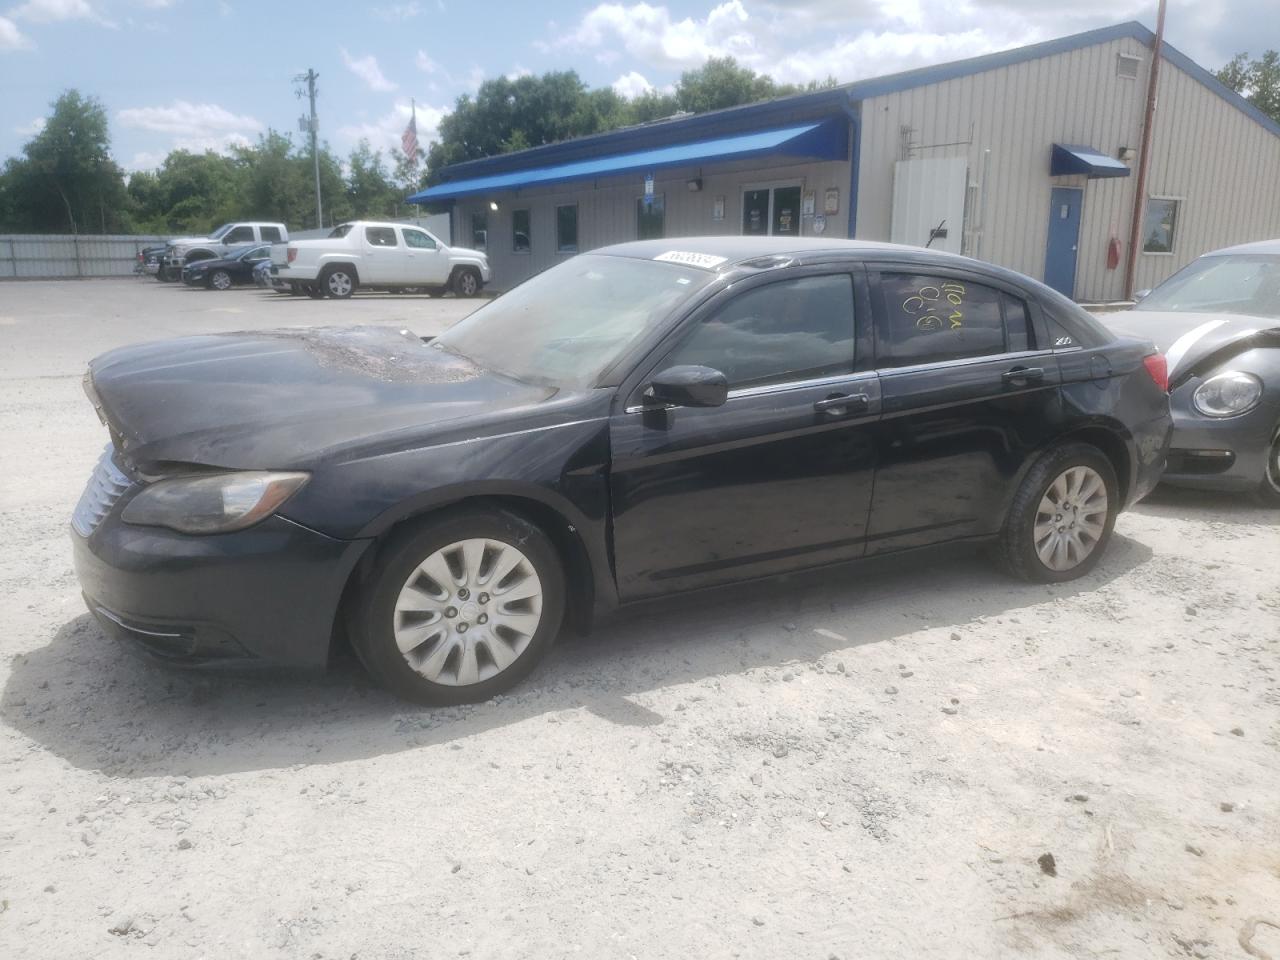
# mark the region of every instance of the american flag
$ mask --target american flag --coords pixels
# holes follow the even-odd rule
[[[407,159],[410,164],[415,164],[419,146],[416,127],[416,106],[413,115],[401,138],[402,148]]]

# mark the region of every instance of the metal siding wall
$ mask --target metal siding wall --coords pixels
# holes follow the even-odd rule
[[[1236,243],[1280,237],[1280,139],[1223,100],[1192,77],[1165,61],[1161,67],[1150,171],[1148,177],[1148,196],[1181,196],[1173,255],[1138,254],[1137,287],[1152,287],[1202,253]]]
[[[41,278],[127,276],[133,274],[137,253],[145,246],[163,242],[168,238],[159,236],[107,235],[0,235],[0,278],[36,279]]]
[[[644,192],[643,172],[542,188],[459,199],[457,208],[460,228],[459,244],[471,244],[470,217],[473,212],[487,211],[490,200],[499,202],[499,211],[488,213],[488,255],[495,289],[504,290],[570,256],[555,252],[555,206],[566,203],[578,203],[579,252],[637,239],[635,202]],[[836,186],[840,192],[840,213],[827,217],[824,235],[840,239],[847,235],[849,168],[847,160],[763,165],[758,161],[742,161],[710,169],[693,167],[659,171],[655,174],[655,194],[665,194],[665,229],[668,238],[704,235],[735,235],[741,232],[741,202],[743,185],[784,181],[798,182],[815,193],[816,211],[821,212],[825,189]],[[533,247],[531,254],[514,254],[511,249],[511,210],[529,208]],[[715,196],[725,197],[725,218],[721,221],[711,220]],[[702,190],[689,192],[686,181],[701,176]],[[805,235],[811,235],[807,217],[803,227]]]
[[[1105,270],[1106,247],[1113,228],[1125,239],[1133,179],[1085,181],[1082,177],[1051,178],[1047,173],[1052,142],[1086,143],[1113,155],[1122,146],[1136,146],[1145,88],[1146,51],[1138,41],[1127,38],[868,100],[863,105],[864,131],[859,193],[858,237],[883,240],[890,236],[893,161],[898,158],[899,125],[914,127],[913,140],[924,145],[968,140],[972,128],[973,144],[918,150],[913,156],[967,156],[972,181],[980,176],[983,150],[991,150],[985,195],[977,198],[984,211],[980,249],[981,257],[1038,278],[1043,276],[1050,193],[1053,186],[1083,186],[1085,190],[1075,295],[1082,299],[1118,297],[1123,283],[1123,270]],[[1116,77],[1116,57],[1121,52],[1142,56],[1145,67],[1137,81]]]

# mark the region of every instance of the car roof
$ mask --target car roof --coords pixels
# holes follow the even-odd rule
[[[1280,255],[1280,239],[1272,239],[1242,244],[1209,252],[1203,256],[1216,256],[1240,254],[1263,254]]]

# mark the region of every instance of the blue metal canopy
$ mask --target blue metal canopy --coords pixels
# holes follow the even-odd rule
[[[419,203],[609,175],[636,170],[648,170],[716,161],[736,160],[773,154],[829,160],[841,160],[847,157],[847,121],[835,120],[746,133],[720,138],[659,147],[640,151],[548,166],[535,167],[482,177],[441,183],[407,197],[408,203]]]
[[[1130,168],[1123,162],[1092,147],[1054,143],[1052,149],[1050,176],[1084,175],[1091,179],[1099,178],[1126,177],[1130,175]]]

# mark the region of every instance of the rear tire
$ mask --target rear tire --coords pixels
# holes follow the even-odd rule
[[[1273,434],[1266,456],[1266,463],[1264,467],[1264,476],[1255,492],[1255,498],[1261,505],[1275,509],[1280,509],[1280,424],[1278,424]]]
[[[1030,469],[1016,492],[997,544],[997,555],[1003,567],[1014,576],[1027,581],[1045,583],[1065,582],[1085,575],[1098,563],[1110,540],[1119,508],[1119,491],[1114,469],[1104,453],[1088,444],[1071,444],[1046,452]]]
[[[358,283],[355,273],[351,268],[342,265],[329,267],[322,273],[320,280],[320,287],[324,295],[336,299],[349,299],[358,287]]]
[[[380,549],[369,576],[347,606],[347,627],[358,656],[376,680],[400,697],[425,704],[446,705],[482,701],[507,690],[524,678],[548,650],[562,622],[566,584],[560,558],[547,535],[523,518],[499,509],[472,509],[433,518],[397,533]]]

